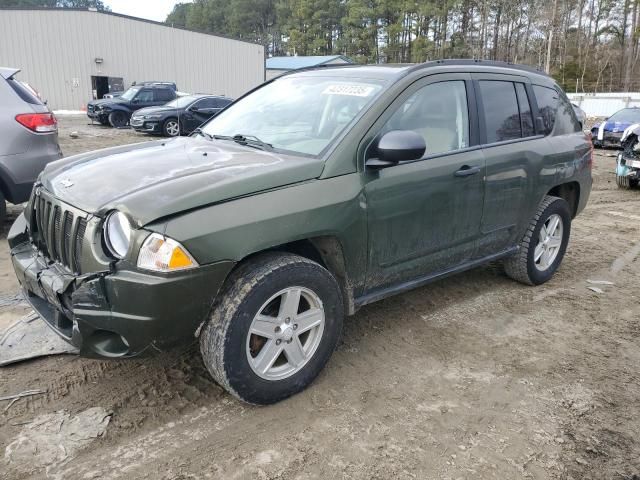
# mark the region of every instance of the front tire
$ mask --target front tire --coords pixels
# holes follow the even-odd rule
[[[171,137],[175,137],[180,135],[180,128],[179,121],[175,118],[168,118],[164,123],[162,127],[162,131],[164,136]]]
[[[546,196],[539,206],[537,211],[530,223],[525,234],[520,243],[518,253],[504,261],[505,272],[508,276],[517,281],[529,285],[539,285],[548,281],[559,267],[566,251],[570,235],[571,221],[571,215],[568,203],[563,199],[551,196]]]
[[[241,400],[255,404],[270,404],[280,401],[305,389],[317,376],[328,361],[338,342],[342,327],[344,312],[340,287],[329,271],[311,260],[292,254],[274,252],[257,256],[238,268],[228,280],[213,308],[209,321],[204,327],[200,339],[201,352],[205,365],[212,376],[222,387]]]
[[[126,126],[129,120],[128,115],[121,111],[115,111],[110,113],[108,118],[110,125],[115,128],[122,128]]]

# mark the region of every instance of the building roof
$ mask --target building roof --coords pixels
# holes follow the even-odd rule
[[[94,8],[68,7],[50,7],[34,6],[26,7],[22,6],[12,7],[7,7],[1,6],[0,10],[29,11],[51,11],[74,12],[89,12],[103,15],[107,15],[137,21],[143,22],[174,29],[183,30],[195,33],[203,34],[251,44],[262,45],[261,43],[255,41],[238,38],[226,35],[203,31],[165,23],[110,11],[98,10]]]
[[[307,68],[327,64],[341,59],[346,64],[351,64],[354,62],[347,57],[342,55],[330,55],[328,56],[287,56],[271,57],[266,60],[266,68],[276,70],[293,70],[303,68]]]

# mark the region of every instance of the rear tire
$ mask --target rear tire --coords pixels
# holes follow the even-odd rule
[[[570,235],[571,221],[571,215],[568,203],[563,199],[551,196],[546,196],[539,206],[537,211],[530,223],[525,234],[520,243],[518,252],[513,256],[505,260],[504,265],[505,271],[508,276],[517,281],[529,285],[539,285],[548,281],[559,267],[566,251]]]
[[[311,260],[292,254],[275,252],[260,255],[242,265],[231,275],[216,301],[209,319],[200,336],[201,353],[206,367],[216,382],[237,398],[253,404],[270,404],[280,401],[305,389],[317,376],[328,361],[338,342],[344,317],[341,289],[329,271]]]
[[[126,126],[129,120],[128,115],[121,111],[115,111],[110,113],[108,118],[111,126],[115,128],[122,128]]]

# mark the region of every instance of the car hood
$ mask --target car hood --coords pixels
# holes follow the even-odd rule
[[[48,164],[41,177],[42,186],[61,200],[82,210],[100,215],[114,209],[126,212],[139,227],[154,220],[188,210],[250,194],[312,179],[319,177],[324,167],[324,160],[264,151],[223,140],[210,140],[199,136],[155,141],[106,149],[70,157]]]
[[[126,101],[116,97],[117,98],[103,99],[91,101],[87,104],[94,106],[94,107],[99,105],[101,106],[107,104],[118,104],[127,103]]]

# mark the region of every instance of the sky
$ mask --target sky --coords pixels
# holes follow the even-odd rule
[[[124,14],[156,21],[164,21],[173,8],[176,3],[188,3],[189,0],[104,0],[104,4],[109,6],[113,12]]]

